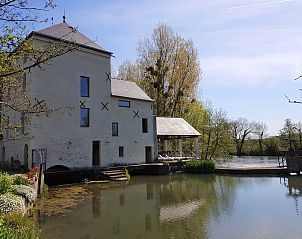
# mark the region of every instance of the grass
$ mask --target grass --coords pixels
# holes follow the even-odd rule
[[[14,182],[14,177],[6,173],[0,173],[0,194],[4,194],[11,191],[12,190],[12,186]]]
[[[184,166],[184,171],[188,173],[213,173],[215,168],[215,164],[213,161],[209,160],[190,160],[192,161],[188,161]]]
[[[22,214],[14,213],[12,214],[7,214],[0,217],[0,238],[7,239],[36,239],[40,238],[40,231],[39,229],[33,220],[27,216],[23,216]]]

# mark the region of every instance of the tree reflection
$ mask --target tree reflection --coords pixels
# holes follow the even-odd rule
[[[92,198],[92,212],[93,218],[97,218],[100,217],[101,213],[100,207],[101,201],[100,191],[93,191]]]
[[[234,200],[235,190],[240,181],[238,178],[228,177],[222,177],[211,175],[188,175],[182,174],[171,178],[171,181],[161,186],[160,197],[160,208],[167,215],[170,208],[170,218],[166,215],[160,223],[161,238],[166,238],[166,236],[170,234],[170,238],[209,238],[209,233],[207,229],[207,225],[211,219],[211,217],[218,218],[221,213],[227,211],[231,211]],[[179,217],[175,216],[175,209],[177,213]],[[194,207],[194,205],[198,205],[198,207]],[[187,209],[187,215],[185,213]]]

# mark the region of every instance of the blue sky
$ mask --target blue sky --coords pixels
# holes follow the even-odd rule
[[[50,17],[54,17],[54,23],[62,22],[62,16],[65,8],[68,24],[78,27],[79,31],[86,35],[106,49],[113,52],[115,56],[112,60],[113,70],[126,59],[133,61],[137,58],[136,51],[138,41],[151,35],[154,28],[159,21],[172,27],[174,31],[186,38],[191,38],[198,50],[200,63],[203,72],[199,87],[198,93],[201,99],[211,101],[214,108],[221,108],[227,112],[230,119],[244,117],[251,121],[261,121],[266,122],[269,128],[270,134],[276,134],[282,126],[285,119],[290,118],[294,121],[302,121],[302,104],[289,104],[284,96],[284,93],[294,100],[302,100],[302,92],[298,90],[302,87],[302,79],[294,81],[296,77],[302,75],[302,0],[185,0],[170,0],[162,1],[158,0],[142,1],[134,0],[130,1],[122,0],[88,0],[84,1],[76,0],[56,0],[57,7],[53,11],[46,13]],[[36,30],[50,25],[50,23],[35,26]]]

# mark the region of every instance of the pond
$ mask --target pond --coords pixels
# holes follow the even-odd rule
[[[103,188],[99,185],[79,185],[64,187],[55,187],[50,189],[50,198],[43,201],[40,213],[40,226],[42,230],[42,238],[80,239],[115,238],[131,239],[140,238],[165,238],[228,239],[254,238],[276,239],[281,238],[294,239],[302,238],[302,176],[291,176],[283,178],[277,177],[252,177],[205,175],[174,174],[167,176],[133,176],[128,184],[115,184],[109,188]]]

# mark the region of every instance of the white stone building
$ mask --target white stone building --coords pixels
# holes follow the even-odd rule
[[[42,44],[60,39],[75,42],[79,47],[75,50],[53,59],[41,69],[35,67],[26,77],[26,87],[32,99],[44,100],[51,108],[69,107],[57,112],[48,118],[33,116],[25,127],[25,136],[20,140],[10,140],[4,137],[3,160],[7,161],[16,160],[29,167],[39,164],[41,160],[45,162],[47,168],[55,166],[65,166],[69,168],[99,166],[104,167],[116,164],[128,164],[152,162],[156,156],[155,144],[156,140],[156,131],[153,113],[153,100],[146,95],[135,83],[110,79],[111,65],[110,60],[113,55],[64,22],[30,34],[35,44]],[[12,115],[12,120],[18,119],[19,115]]]

